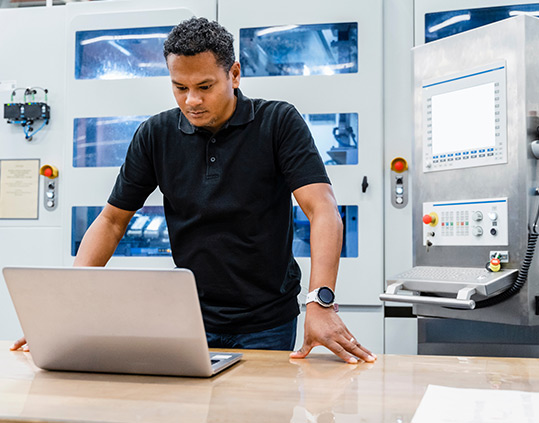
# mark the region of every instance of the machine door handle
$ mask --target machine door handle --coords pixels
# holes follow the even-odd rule
[[[462,309],[473,310],[475,307],[475,301],[470,299],[468,300],[462,300],[451,298],[443,298],[423,296],[413,295],[385,294],[380,294],[379,299],[383,301],[397,302],[406,303],[428,305],[432,305]]]
[[[369,187],[367,176],[364,176],[363,179],[361,186],[362,186],[362,192],[365,193],[367,189],[368,185]]]
[[[451,307],[455,308],[473,310],[476,304],[471,298],[477,291],[475,287],[471,286],[467,286],[459,290],[456,298],[437,297],[400,294],[398,293],[405,291],[403,282],[398,282],[388,285],[386,293],[380,295],[379,298],[382,301],[400,302],[405,303],[429,305],[435,305],[445,307]]]

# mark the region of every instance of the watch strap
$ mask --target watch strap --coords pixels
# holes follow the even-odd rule
[[[319,289],[319,288],[316,289],[308,293],[306,299],[306,304],[317,301],[317,296]]]

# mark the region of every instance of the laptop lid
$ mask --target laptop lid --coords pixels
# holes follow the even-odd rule
[[[126,373],[183,376],[212,376],[215,368],[223,365],[215,362],[212,368],[193,272],[186,269],[124,269],[93,267],[74,268],[58,267],[5,267],[2,272],[35,364],[42,369],[55,370]],[[228,354],[220,354],[232,364],[241,358],[241,354]]]

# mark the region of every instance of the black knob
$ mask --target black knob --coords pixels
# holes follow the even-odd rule
[[[363,179],[361,187],[362,185],[362,192],[365,193],[367,189],[368,185],[369,186],[367,178],[367,176],[364,176]]]

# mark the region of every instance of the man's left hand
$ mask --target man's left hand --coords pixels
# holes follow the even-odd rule
[[[304,358],[309,354],[313,347],[321,345],[326,347],[346,362],[352,364],[358,363],[357,357],[367,362],[375,362],[376,356],[360,344],[351,333],[332,307],[325,308],[316,303],[308,303],[305,320],[305,332],[303,345],[300,350],[291,353],[289,358]]]

